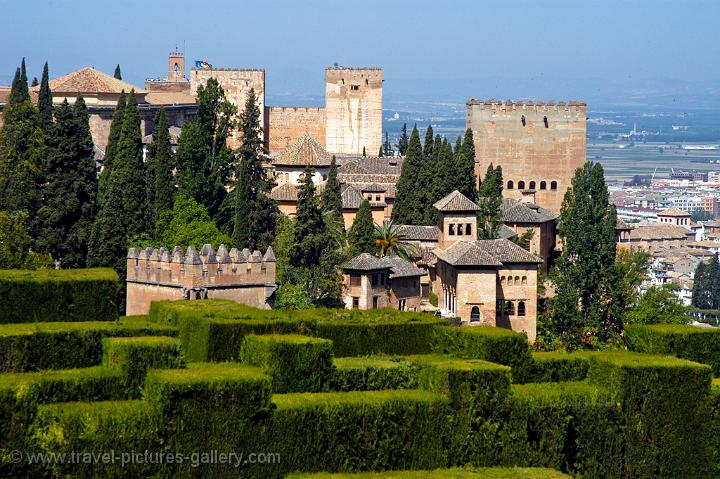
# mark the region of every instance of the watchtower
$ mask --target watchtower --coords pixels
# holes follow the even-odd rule
[[[185,74],[185,56],[184,52],[178,52],[177,50],[169,53],[168,64],[168,73],[167,78],[169,82],[181,82],[186,81]]]

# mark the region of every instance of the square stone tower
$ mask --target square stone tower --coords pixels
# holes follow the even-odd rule
[[[184,52],[173,51],[169,53],[168,64],[168,74],[167,78],[169,82],[181,82],[186,81],[185,74],[185,57]]]
[[[326,71],[326,94],[325,98],[326,112],[326,138],[325,147],[331,154],[346,155],[361,155],[364,147],[368,156],[376,155],[382,142],[382,95],[383,73],[381,68],[328,67]]]
[[[569,188],[576,169],[582,167],[586,160],[586,104],[581,102],[520,102],[470,99],[467,103],[467,128],[472,129],[476,158],[476,174],[482,180],[489,164],[502,166],[504,184],[503,197],[533,202],[556,213],[560,210],[565,192]]]

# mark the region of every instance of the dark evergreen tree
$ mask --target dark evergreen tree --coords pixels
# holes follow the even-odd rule
[[[375,229],[372,216],[371,207],[369,202],[366,198],[361,204],[348,234],[348,241],[350,249],[349,255],[353,257],[363,253],[375,254],[377,250],[375,243]]]
[[[481,185],[479,193],[478,204],[480,208],[477,215],[477,235],[478,239],[497,239],[499,235],[499,231],[503,224],[502,203],[502,195],[503,185],[502,170],[501,165],[495,168],[491,163],[488,167],[485,178]]]
[[[289,255],[289,264],[293,267],[315,267],[319,265],[323,249],[324,235],[324,226],[323,217],[312,178],[314,171],[311,167],[307,166],[302,177],[298,195],[297,215],[294,224],[294,246]]]
[[[456,179],[454,172],[454,162],[452,153],[452,149],[447,138],[441,140],[438,134],[435,140],[434,157],[432,167],[432,178],[428,180],[430,195],[424,203],[424,219],[423,223],[427,225],[433,225],[437,224],[438,218],[438,212],[432,205],[456,189],[455,185]]]
[[[433,156],[434,139],[434,135],[433,130],[431,125],[428,125],[426,132],[422,150],[423,156],[427,159],[431,159]]]
[[[333,155],[329,169],[328,176],[322,196],[322,207],[323,211],[333,211],[342,216],[342,205],[341,186],[337,176],[337,165],[335,156]]]
[[[30,98],[24,69],[24,65],[16,71],[8,101],[3,110],[4,125],[0,130],[0,204],[3,210],[11,212],[25,211],[30,224],[28,229],[32,237],[36,237],[36,227],[34,221],[40,200],[40,188],[45,155],[45,145],[38,112]]]
[[[610,205],[602,167],[597,163],[586,163],[584,167],[577,170],[570,189],[566,192],[560,214],[559,231],[563,241],[563,252],[557,263],[553,277],[557,295],[552,299],[548,328],[570,346],[578,346],[589,333],[604,341],[622,329],[625,306],[619,298],[617,291],[621,283],[615,266],[616,248],[616,214],[614,206]]]
[[[104,194],[108,184],[113,165],[113,159],[120,139],[126,106],[126,95],[123,90],[119,97],[111,122],[107,145],[105,150],[105,154],[103,160],[103,168],[99,177],[98,194],[98,205],[101,206],[104,200]]]
[[[85,268],[89,240],[96,211],[97,182],[92,138],[90,132],[88,112],[82,97],[78,97],[72,107],[65,101],[55,112],[56,120],[47,138],[48,153],[42,205],[38,211],[39,233],[37,244],[39,249],[51,255],[64,268]]]
[[[41,128],[49,135],[53,120],[53,103],[52,96],[49,85],[48,63],[46,62],[43,69],[42,78],[40,85],[38,100],[38,106]]]
[[[30,86],[33,87],[35,87],[39,85],[39,81],[38,81],[37,77],[33,77],[33,79]]]
[[[232,236],[233,242],[238,248],[247,247],[251,249],[265,249],[272,243],[276,224],[276,219],[278,212],[276,203],[268,196],[271,187],[263,165],[264,149],[260,124],[260,112],[254,90],[250,90],[244,109],[240,117],[240,130],[243,139],[243,143],[239,151],[240,164],[237,173],[237,182],[234,195],[234,216]]]
[[[422,147],[420,143],[419,133],[416,126],[414,126],[410,136],[408,147],[405,158],[402,164],[400,177],[397,184],[397,193],[394,208],[393,206],[392,217],[393,221],[398,224],[422,224],[421,198],[419,194],[422,186],[421,181],[422,169],[424,165]]]
[[[383,146],[380,151],[383,151],[385,157],[388,157],[393,156],[392,147],[389,139],[389,135],[387,131],[385,133],[385,141]]]
[[[408,124],[404,123],[402,129],[402,133],[397,145],[400,156],[405,156],[408,149],[408,144],[407,125]]]
[[[379,149],[378,157],[381,158],[384,156],[383,153],[383,145],[381,145]]]
[[[707,268],[707,276],[708,282],[705,287],[708,289],[708,296],[710,309],[720,309],[720,263],[718,260],[718,253],[715,253],[712,258]]]
[[[454,161],[455,165],[453,169],[456,180],[455,188],[473,201],[477,201],[479,194],[477,184],[477,178],[475,174],[475,154],[472,133],[472,129],[467,129],[465,135],[462,145],[460,143],[460,136],[458,136],[456,144]],[[502,181],[500,186],[502,189]]]
[[[173,175],[174,163],[174,156],[171,146],[168,122],[164,108],[161,108],[156,116],[155,122],[156,128],[149,150],[148,160],[146,165],[148,170],[148,189],[155,190],[148,193],[148,201],[152,201],[154,224],[160,216],[160,212],[173,209],[175,192],[175,180]],[[152,169],[154,174],[149,173]]]
[[[695,307],[702,309],[710,309],[712,306],[712,300],[710,290],[711,281],[710,276],[710,266],[704,262],[700,262],[696,268],[694,275],[691,304]]]
[[[122,80],[122,78],[120,66],[121,65],[117,64],[114,73],[114,78],[119,79],[117,80]]]

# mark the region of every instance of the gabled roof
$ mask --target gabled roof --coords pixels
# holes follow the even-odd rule
[[[363,253],[346,262],[343,266],[343,269],[364,271],[386,269],[390,266],[375,256],[368,253]]]
[[[477,211],[480,209],[478,205],[474,203],[469,199],[457,190],[456,190],[451,193],[437,202],[433,205],[438,211],[445,212],[465,212]]]
[[[512,242],[505,239],[490,240],[458,241],[445,250],[434,250],[435,255],[444,262],[454,266],[489,266],[496,267],[508,263],[542,263],[541,259]]]
[[[402,238],[409,241],[438,241],[440,233],[440,229],[436,226],[401,225],[399,228],[399,233]]]
[[[168,129],[170,140],[171,145],[177,145],[179,140],[180,135],[182,130],[179,126],[171,125]],[[142,141],[143,144],[151,144],[153,140],[153,134],[143,136]]]
[[[504,221],[510,223],[527,223],[540,224],[555,220],[559,215],[542,207],[537,204],[509,199],[505,199],[502,204],[503,216]]]
[[[146,94],[146,90],[137,87],[131,84],[115,78],[91,67],[86,67],[50,81],[49,84],[52,93],[91,94],[105,93],[120,94],[123,90],[128,94],[133,88],[136,94]]]
[[[395,157],[361,157],[348,160],[339,160],[338,175],[380,175],[384,176],[391,175],[400,175],[403,159]]]
[[[425,270],[416,266],[412,263],[397,256],[387,256],[383,258],[378,258],[368,253],[363,253],[355,257],[350,260],[343,265],[343,269],[347,270],[368,271],[390,269],[390,279],[405,277],[411,277],[422,276],[427,274]]]
[[[509,239],[517,236],[517,235],[516,231],[506,225],[502,224],[500,228],[498,234],[499,238],[504,239]]]
[[[314,138],[306,132],[298,141],[291,145],[279,154],[273,161],[273,165],[288,166],[301,166],[326,167],[330,165],[332,157]]]
[[[344,209],[359,209],[361,204],[364,199],[360,191],[351,185],[342,185],[341,197],[342,201],[342,205]]]
[[[671,224],[655,223],[650,224],[640,224],[630,230],[629,236],[630,240],[680,240],[685,239],[693,233],[685,228]]]

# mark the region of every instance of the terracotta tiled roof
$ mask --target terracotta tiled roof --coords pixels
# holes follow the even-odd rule
[[[367,271],[365,270],[376,270],[389,268],[389,265],[375,256],[368,253],[363,253],[346,262],[343,266],[344,269]]]
[[[403,159],[394,157],[383,158],[377,157],[362,157],[358,158],[342,160],[338,170],[338,175],[381,175],[385,176],[390,175],[400,175]]]
[[[686,216],[690,218],[691,214],[685,211],[675,208],[670,208],[662,210],[656,214],[659,216]]]
[[[171,145],[177,145],[178,143],[180,134],[182,130],[181,128],[173,125],[168,128],[170,136],[170,141]],[[143,144],[148,144],[152,143],[153,139],[153,134],[143,136],[142,141]]]
[[[386,269],[390,269],[390,279],[405,277],[410,277],[423,276],[427,274],[425,270],[416,266],[412,263],[396,256],[387,256],[381,259],[374,256],[368,253],[364,253],[353,258],[343,265],[344,269],[349,270],[368,271]]]
[[[118,94],[122,91],[128,92],[133,88],[137,94],[143,94],[147,93],[145,90],[101,72],[91,67],[86,67],[50,81],[50,88],[53,93],[114,93]],[[33,88],[39,89],[39,86]]]
[[[558,215],[533,203],[526,202],[509,199],[505,199],[502,206],[503,212],[503,221],[511,223],[535,223],[533,224],[545,223],[556,219]]]
[[[510,241],[505,239],[491,240],[458,241],[445,250],[436,249],[434,253],[440,259],[454,266],[501,266],[506,263],[542,263],[541,259]]]
[[[161,105],[190,104],[196,104],[196,99],[189,91],[171,92],[149,91],[145,97],[145,101],[150,104]]]
[[[399,234],[403,239],[411,241],[438,241],[440,233],[439,227],[434,226],[401,225],[399,228]]]
[[[455,190],[447,196],[436,202],[433,206],[441,212],[448,212],[477,211],[480,209],[478,205],[474,203],[469,199],[457,190]]]
[[[685,228],[679,226],[657,223],[652,225],[646,224],[639,225],[632,229],[629,234],[630,240],[661,240],[665,239],[672,240],[679,240],[686,239],[691,232]]]
[[[372,183],[372,184],[365,185],[361,185],[357,187],[360,191],[365,192],[383,192],[387,191],[387,187],[384,186],[376,183]]]
[[[304,166],[325,167],[330,165],[332,157],[314,138],[306,132],[298,141],[288,147],[275,158],[273,162],[274,165],[291,166]]]
[[[502,225],[499,230],[498,234],[499,238],[504,239],[509,239],[514,237],[517,236],[517,235],[516,231],[509,227],[505,225]]]
[[[277,186],[271,190],[269,197],[277,201],[298,201],[298,196],[299,186],[289,183],[284,183]],[[316,192],[316,196],[321,195],[325,188],[325,183],[315,184]]]
[[[618,230],[630,230],[631,226],[626,223],[621,219],[617,217],[615,229]]]
[[[343,209],[359,209],[361,204],[364,199],[360,191],[351,185],[343,185],[341,195]]]

